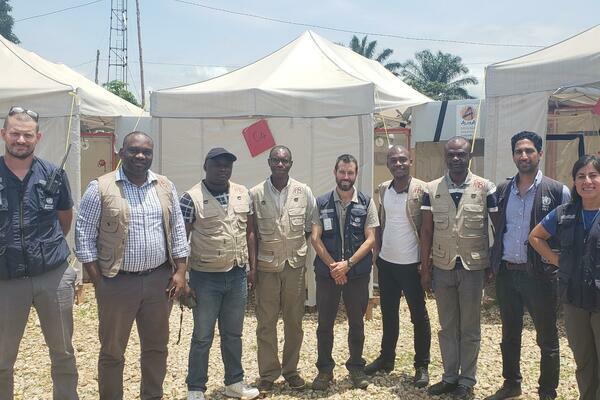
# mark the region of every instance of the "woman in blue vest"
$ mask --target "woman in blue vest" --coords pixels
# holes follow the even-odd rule
[[[533,248],[544,258],[559,267],[559,292],[564,303],[565,323],[569,345],[573,352],[577,367],[576,374],[581,400],[600,400],[600,215],[600,157],[593,155],[581,157],[575,164],[572,171],[574,185],[571,202],[558,207],[550,213],[530,233],[529,240]],[[556,237],[560,244],[560,254],[552,252],[547,241],[552,237]]]

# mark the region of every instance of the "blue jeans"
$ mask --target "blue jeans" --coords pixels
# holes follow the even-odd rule
[[[244,372],[241,365],[242,347],[242,334],[247,292],[247,282],[245,268],[235,267],[227,272],[208,272],[190,271],[190,286],[196,293],[198,306],[193,309],[194,325],[189,357],[188,374],[186,381],[189,390],[206,391],[206,384],[208,380],[208,368],[209,354],[214,335],[215,324],[217,320],[221,339],[221,354],[225,369],[224,384],[229,385],[242,381]]]

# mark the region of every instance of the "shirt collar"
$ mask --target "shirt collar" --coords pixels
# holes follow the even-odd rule
[[[291,178],[288,177],[288,180],[286,185],[281,191],[276,188],[273,184],[270,176],[267,180],[268,183],[270,188],[276,193],[282,194],[280,193],[284,192],[287,188],[288,189],[291,183]]]
[[[536,176],[532,185],[532,187],[537,188],[541,181],[542,181],[543,175],[542,171],[538,169]],[[514,194],[518,194],[519,193],[518,186],[518,180],[519,176],[517,173],[514,177],[513,182],[511,189],[511,190]],[[528,190],[532,188],[530,186],[530,188]]]
[[[116,172],[116,181],[126,181],[124,182],[132,183],[127,177],[125,173],[124,172],[122,167],[120,167]],[[150,170],[148,170],[147,179],[145,183],[146,184],[151,183],[157,180],[157,178],[155,174]]]
[[[412,177],[409,177],[408,185],[407,185],[405,189],[399,192],[395,192],[399,194],[405,193],[408,193],[411,181],[412,181]],[[388,186],[388,190],[394,190],[395,193],[394,187],[393,189],[394,180],[392,180]]]
[[[354,190],[351,202],[356,203],[358,203],[358,192],[354,186],[353,185],[353,190]],[[335,187],[333,190],[334,201],[337,202],[341,203],[341,200],[337,191]]]
[[[461,184],[455,184],[452,180],[449,175],[449,171],[448,173],[447,171],[444,177],[449,188],[462,188],[466,186],[471,182],[472,178],[472,172],[468,168],[468,172],[464,182]]]

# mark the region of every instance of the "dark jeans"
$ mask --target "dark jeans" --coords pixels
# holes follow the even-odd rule
[[[381,344],[381,358],[393,363],[395,359],[397,342],[399,334],[399,311],[400,299],[403,293],[409,308],[414,331],[414,347],[415,351],[414,364],[415,368],[423,367],[427,368],[430,361],[431,329],[428,313],[425,304],[425,295],[420,282],[420,276],[418,270],[419,263],[402,265],[388,262],[379,257],[376,262],[379,274],[378,276],[383,327],[383,334]]]
[[[319,371],[331,373],[336,365],[332,357],[334,336],[333,332],[340,299],[343,296],[349,327],[348,340],[349,358],[346,363],[346,369],[351,370],[359,370],[364,368],[365,361],[362,357],[364,342],[364,322],[363,318],[367,307],[369,294],[368,289],[370,274],[349,280],[343,285],[337,285],[333,279],[316,275],[316,289],[318,320],[317,336],[318,358],[316,365]]]
[[[536,328],[536,340],[541,352],[540,373],[538,393],[550,395],[554,398],[557,396],[556,389],[558,385],[560,364],[559,343],[557,328],[557,280],[533,276],[524,271],[507,270],[503,264],[496,280],[496,290],[502,322],[502,342],[501,347],[503,362],[503,377],[508,384],[520,385],[522,378],[520,370],[521,335],[522,336],[524,308],[527,308]]]
[[[190,287],[194,289],[196,293],[198,306],[193,309],[194,324],[188,363],[188,373],[186,382],[190,391],[206,391],[209,369],[209,355],[214,336],[215,325],[218,323],[220,337],[221,355],[224,366],[224,382],[226,386],[242,381],[244,374],[241,361],[242,355],[242,337],[244,317],[247,295],[247,280],[245,268],[233,267],[229,272],[212,272],[190,271]]]

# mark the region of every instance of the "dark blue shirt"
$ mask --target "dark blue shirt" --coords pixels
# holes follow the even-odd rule
[[[551,236],[556,236],[558,222],[557,221],[556,209],[550,212],[541,222],[542,225]],[[582,210],[583,220],[580,220],[579,224],[584,224],[586,234],[592,226],[596,218],[600,214],[600,210]]]

